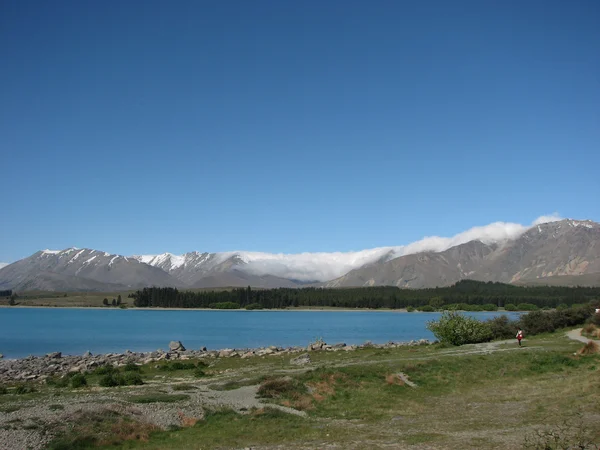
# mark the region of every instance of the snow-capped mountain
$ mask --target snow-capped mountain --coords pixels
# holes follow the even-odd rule
[[[384,247],[354,252],[279,254],[255,252],[187,253],[180,255],[169,253],[128,257],[90,249],[45,250],[0,269],[0,289],[31,290],[110,290],[151,286],[204,287],[295,287],[312,284],[334,287],[387,285],[414,288],[448,285],[465,278],[514,283],[539,283],[545,280],[554,284],[600,284],[600,223],[568,219],[542,218],[527,226],[500,222],[481,227],[476,227],[451,237],[428,237],[405,246]]]
[[[8,265],[0,270],[0,288],[8,288],[21,291],[26,290],[92,290],[97,291],[133,288],[155,285],[166,286],[179,286],[183,284],[163,270],[141,263],[135,259],[90,249],[81,249],[73,247],[63,250],[45,250],[37,252],[29,257]]]
[[[515,239],[499,242],[487,243],[477,240],[455,246],[442,252],[425,252],[408,255],[351,271],[343,276],[325,284],[329,287],[339,287],[385,285],[393,285],[406,288],[418,288],[450,285],[464,279],[522,284],[541,283],[545,281],[552,284],[589,284],[600,285],[600,223],[567,219],[549,223],[537,224]]]

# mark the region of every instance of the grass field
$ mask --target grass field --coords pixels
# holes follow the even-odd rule
[[[598,354],[576,355],[583,344],[567,339],[563,331],[529,338],[522,349],[510,344],[479,344],[460,347],[422,346],[393,349],[367,349],[350,352],[312,352],[310,368],[290,365],[290,356],[214,359],[199,375],[188,361],[182,370],[164,367],[174,363],[149,364],[139,369],[145,385],[108,388],[97,387],[102,374],[88,374],[88,387],[76,389],[41,386],[17,396],[9,385],[8,394],[0,395],[0,408],[10,411],[20,407],[24,412],[33,403],[49,402],[55,414],[63,413],[57,398],[93,402],[94,395],[112,393],[117,400],[102,400],[96,413],[70,413],[71,426],[65,427],[49,448],[108,448],[193,449],[232,448],[352,448],[361,449],[394,448],[460,449],[571,448],[597,448],[600,441],[600,358]],[[100,409],[106,402],[126,408],[141,407],[168,408],[181,414],[179,425],[162,431],[139,416]],[[208,401],[213,394],[233,397],[254,388],[261,405],[245,408],[216,404]],[[303,413],[304,417],[273,409],[269,405],[292,408]],[[126,430],[115,434],[106,430]],[[44,427],[37,422],[31,426]]]

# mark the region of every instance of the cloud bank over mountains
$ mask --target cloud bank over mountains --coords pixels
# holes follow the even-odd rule
[[[498,222],[483,226],[478,226],[457,234],[451,237],[429,236],[409,244],[401,246],[383,247],[353,252],[313,253],[289,254],[274,254],[254,252],[228,252],[229,256],[237,255],[245,262],[244,271],[259,275],[269,274],[285,278],[303,281],[325,281],[337,278],[352,270],[377,261],[383,258],[387,260],[405,255],[428,251],[440,252],[475,239],[487,244],[498,243],[516,239],[536,225],[562,220],[558,214],[553,214],[536,218],[529,226],[516,223]]]
[[[158,267],[170,273],[174,271],[204,272],[213,274],[234,269],[253,275],[262,276],[266,275],[304,282],[320,282],[329,281],[345,275],[352,270],[380,261],[385,261],[405,255],[423,252],[441,252],[455,246],[475,240],[488,244],[500,243],[517,239],[528,230],[540,224],[562,220],[558,213],[537,218],[529,225],[506,222],[497,222],[482,226],[474,227],[450,237],[428,236],[406,245],[384,247],[348,252],[323,252],[291,254],[238,251],[220,252],[211,254],[195,252],[178,255],[167,253],[160,255],[141,255],[131,257],[147,264]],[[58,254],[62,252],[46,250],[44,254]],[[116,259],[119,255],[107,255]],[[7,264],[0,263],[0,268]],[[68,249],[66,253],[75,249]]]

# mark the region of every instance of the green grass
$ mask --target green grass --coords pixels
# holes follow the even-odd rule
[[[124,442],[121,448],[163,449],[168,448],[186,449],[201,448],[205,449],[222,448],[245,448],[260,444],[265,445],[299,441],[308,442],[314,441],[314,448],[318,448],[321,441],[315,441],[322,433],[322,429],[315,426],[312,422],[274,410],[268,408],[263,410],[255,410],[243,416],[227,409],[206,412],[204,420],[198,422],[195,426],[174,431],[161,432],[152,434],[150,441],[146,443],[132,442]],[[330,427],[328,431],[333,435],[337,435],[337,427]]]
[[[259,384],[263,401],[303,410],[308,414],[307,419],[269,409],[249,411],[242,415],[230,410],[209,411],[204,419],[193,425],[165,431],[154,430],[142,435],[147,441],[137,441],[134,432],[117,441],[106,442],[101,428],[95,429],[85,418],[73,431],[62,435],[72,444],[74,435],[91,446],[111,446],[115,448],[237,448],[261,446],[320,448],[335,444],[340,448],[375,448],[412,445],[438,449],[493,448],[523,448],[525,435],[540,428],[562,432],[566,439],[574,439],[559,428],[569,418],[581,414],[583,431],[596,442],[600,442],[600,425],[596,419],[600,412],[600,381],[597,375],[600,355],[577,356],[573,354],[584,344],[566,339],[563,331],[526,338],[524,349],[513,343],[486,350],[486,346],[445,347],[441,346],[422,346],[383,350],[367,349],[350,352],[311,352],[311,365],[303,367],[291,366],[288,361],[295,355],[246,359],[232,358],[211,360],[209,388],[227,390]],[[154,363],[142,367],[144,379],[163,392],[150,392],[140,395],[140,390],[122,387],[124,399],[131,402],[183,402],[189,398],[183,391],[206,385],[207,381],[194,379],[192,370],[157,370]],[[77,391],[48,388],[21,396],[11,395],[13,388],[9,386],[9,395],[0,396],[0,405],[6,397],[8,406],[30,395],[45,396],[52,395],[77,396]],[[401,383],[395,376],[401,371],[419,386],[412,388]],[[125,418],[112,418],[113,424]],[[129,427],[134,429],[142,425],[134,424]],[[187,425],[197,420],[191,417]]]
[[[140,403],[144,404],[149,403],[171,403],[183,401],[189,399],[189,395],[183,394],[166,394],[156,393],[154,394],[149,394],[130,396],[126,398],[127,401],[133,403]]]

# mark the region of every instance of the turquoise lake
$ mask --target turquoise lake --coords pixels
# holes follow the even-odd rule
[[[426,327],[426,323],[439,317],[440,313],[407,313],[384,311],[236,311],[84,309],[38,308],[0,308],[0,352],[6,358],[18,358],[58,351],[66,355],[82,354],[88,350],[94,353],[102,353],[132,351],[151,351],[168,348],[169,340],[180,340],[188,349],[197,349],[205,346],[210,350],[225,348],[253,348],[274,345],[283,347],[292,346],[304,346],[318,338],[322,338],[328,343],[360,344],[369,341],[376,343],[407,341],[424,338],[433,340],[434,336]],[[467,313],[477,318],[485,319],[504,314],[512,318],[518,317],[518,313]]]

